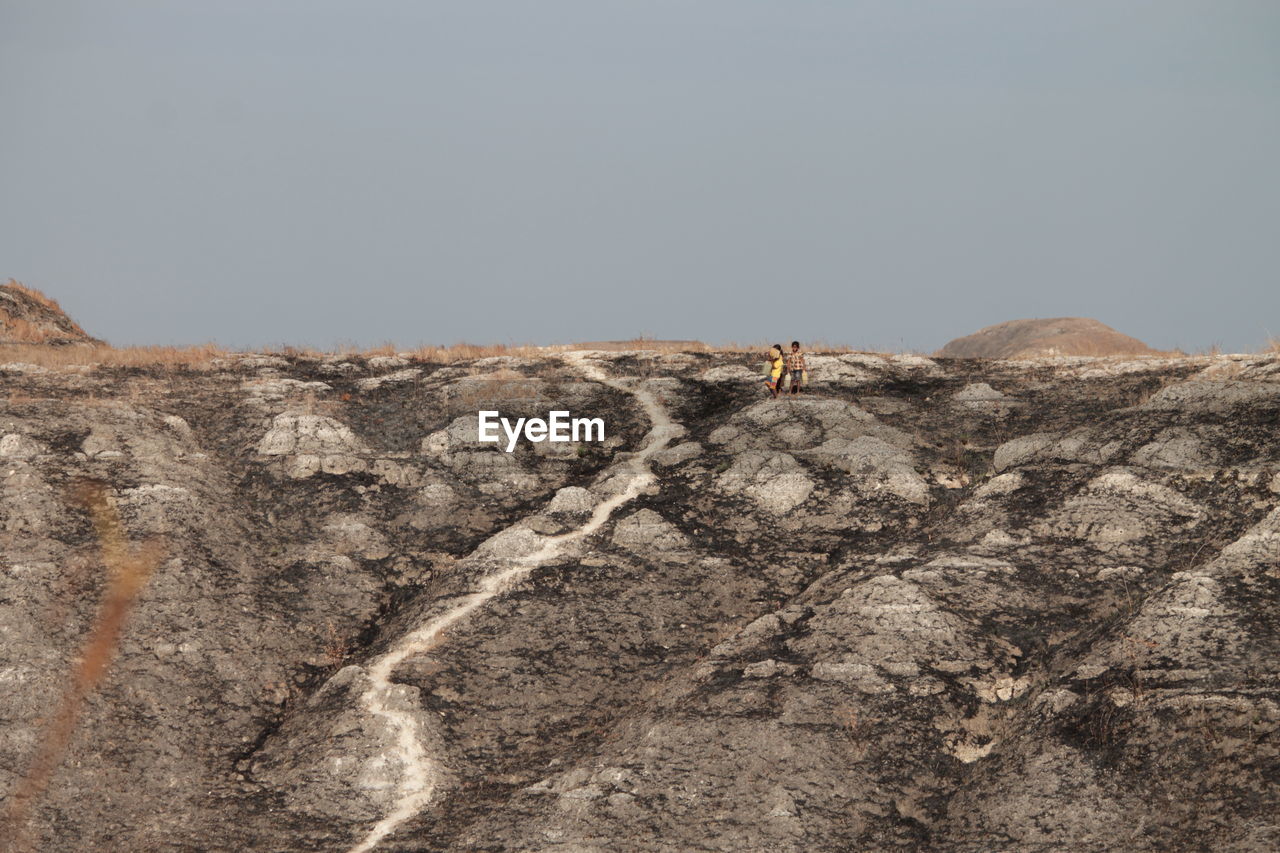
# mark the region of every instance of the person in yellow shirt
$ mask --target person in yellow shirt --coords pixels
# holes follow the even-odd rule
[[[779,395],[781,379],[785,365],[785,361],[781,345],[775,344],[768,352],[766,357],[769,363],[769,377],[765,383],[774,398]]]

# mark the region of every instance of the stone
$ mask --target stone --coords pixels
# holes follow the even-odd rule
[[[653,510],[643,509],[624,518],[616,524],[613,539],[613,543],[629,550],[645,553],[683,551],[690,547],[690,541],[676,527]]]
[[[718,478],[717,486],[727,494],[740,494],[750,498],[766,512],[779,515],[787,513],[804,503],[814,488],[814,483],[805,473],[794,457],[784,453],[771,453],[760,451],[750,451],[739,455],[733,465]]]

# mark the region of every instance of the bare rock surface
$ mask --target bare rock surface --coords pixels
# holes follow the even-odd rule
[[[0,367],[8,392],[0,425],[0,797],[16,790],[96,616],[106,582],[98,540],[73,490],[85,478],[105,483],[132,542],[160,542],[164,557],[134,607],[106,682],[94,693],[30,826],[41,849],[409,851],[1276,850],[1280,797],[1280,360],[1273,356],[1034,363],[848,354],[812,358],[810,394],[766,400],[751,355],[619,351],[436,365],[397,355],[366,360],[238,356],[214,372],[129,368],[67,372]],[[521,441],[512,453],[475,440],[478,409],[542,418],[552,406],[607,419],[607,440],[553,449]]]

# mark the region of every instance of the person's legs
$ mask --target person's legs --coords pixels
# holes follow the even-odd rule
[[[800,392],[803,376],[801,370],[793,370],[791,373],[791,387],[790,391],[793,396]]]

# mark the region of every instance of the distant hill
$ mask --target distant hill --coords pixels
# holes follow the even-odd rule
[[[11,280],[6,284],[0,286],[0,344],[45,344],[100,343],[89,335],[62,310],[58,303],[36,290]]]
[[[1054,356],[1148,355],[1157,352],[1140,340],[1123,334],[1097,320],[1089,318],[1053,318],[1049,319],[1021,319],[986,327],[973,334],[953,340],[936,353],[938,357],[1009,359]]]

